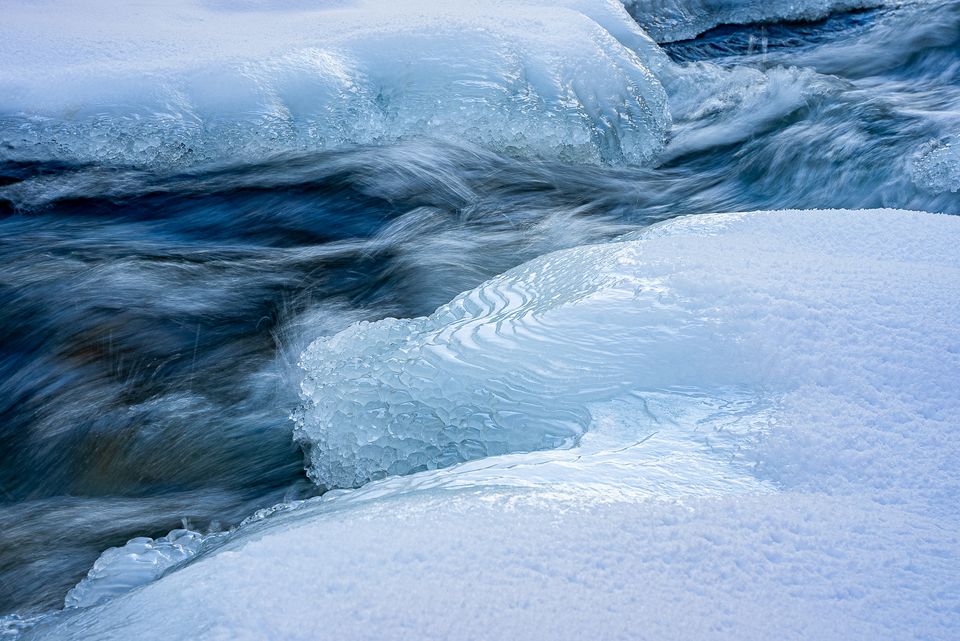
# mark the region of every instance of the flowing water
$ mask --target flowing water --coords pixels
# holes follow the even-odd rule
[[[291,417],[301,401],[299,358],[310,343],[360,320],[426,315],[465,289],[549,251],[610,239],[642,226],[683,214],[781,209],[890,207],[960,214],[960,2],[927,2],[870,8],[861,4],[795,23],[763,15],[746,24],[721,24],[671,32],[632,5],[631,14],[661,42],[668,58],[657,64],[672,124],[649,160],[626,153],[625,132],[592,158],[491,143],[486,137],[411,130],[393,140],[360,140],[313,149],[290,145],[250,158],[229,154],[189,162],[97,157],[65,144],[28,146],[8,135],[0,149],[0,601],[0,613],[33,614],[57,608],[103,550],[137,536],[158,537],[179,526],[207,532],[229,528],[258,509],[328,490],[309,481]],[[12,115],[4,132],[26,130]]]

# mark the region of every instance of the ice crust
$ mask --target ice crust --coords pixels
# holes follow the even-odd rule
[[[757,23],[790,20],[795,21],[808,21],[821,19],[837,12],[881,6],[892,3],[885,0],[623,0],[630,13],[647,32],[658,42],[670,42],[689,39],[720,25]]]
[[[51,159],[149,165],[178,165],[214,160],[244,161],[275,153],[332,149],[352,144],[381,143],[418,135],[477,143],[505,153],[588,162],[649,162],[664,144],[670,122],[663,90],[655,74],[666,58],[615,1],[482,0],[439,4],[422,0],[334,2],[208,2],[153,0],[132,4],[85,0],[65,0],[54,7],[26,0],[5,3],[0,42],[0,157],[15,160]]]
[[[916,184],[933,193],[956,192],[960,191],[960,137],[955,135],[950,141],[942,143],[938,142],[927,145],[921,150],[913,165],[913,179]]]
[[[92,606],[138,586],[146,584],[160,577],[165,571],[190,559],[198,552],[205,537],[197,532],[182,529],[172,531],[166,536],[153,539],[146,537],[135,538],[122,547],[107,549],[99,558],[84,579],[65,596],[65,608]]]
[[[54,617],[27,631],[25,638],[141,639],[392,638],[399,632],[427,639],[516,638],[549,639],[952,639],[960,622],[956,604],[960,477],[956,381],[960,379],[960,218],[885,210],[756,213],[686,217],[625,237],[621,242],[576,248],[542,257],[465,294],[428,318],[357,326],[309,350],[303,361],[331,395],[370,400],[376,379],[389,391],[368,411],[350,406],[338,420],[354,420],[372,442],[411,433],[425,443],[445,429],[425,430],[417,420],[390,422],[390,398],[402,385],[436,416],[457,416],[456,409],[487,412],[471,438],[525,448],[520,421],[495,424],[496,410],[522,404],[534,441],[544,434],[582,434],[573,448],[501,455],[340,491],[252,520],[192,564],[102,605]],[[343,426],[310,421],[303,429],[318,440],[326,428],[345,442]],[[322,400],[318,381],[306,386],[315,403]],[[316,359],[322,354],[336,361],[325,370]]]

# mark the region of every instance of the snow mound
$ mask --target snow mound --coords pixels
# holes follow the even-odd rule
[[[880,6],[889,3],[883,0],[622,0],[628,11],[647,32],[658,42],[671,42],[693,38],[719,25],[743,24],[784,21],[812,21],[822,19],[834,13]]]
[[[487,0],[438,4],[421,0],[306,3],[277,0],[241,3],[152,0],[133,4],[83,0],[59,3],[56,10],[27,0],[15,0],[4,5],[4,21],[0,22],[0,159],[90,161],[145,165],[183,164],[215,160],[245,161],[283,152],[324,150],[355,144],[385,143],[413,136],[469,141],[511,154],[592,162],[649,162],[663,145],[670,123],[663,90],[654,73],[666,58],[615,1]]]
[[[566,250],[534,260],[460,297],[428,318],[357,326],[308,350],[304,438],[315,438],[311,452],[314,478],[338,455],[349,461],[338,470],[366,470],[346,434],[350,421],[378,448],[446,455],[429,449],[432,439],[469,433],[472,440],[522,449],[546,436],[580,437],[573,448],[511,453],[337,491],[250,521],[191,564],[104,604],[51,617],[26,632],[24,638],[119,639],[393,638],[397,633],[427,639],[516,638],[547,639],[952,639],[958,626],[955,559],[960,552],[960,397],[955,390],[960,371],[960,217],[885,210],[757,213],[685,217],[638,232],[618,242]]]
[[[891,505],[867,505],[845,498],[785,495],[689,499],[682,503],[653,501],[572,504],[524,491],[464,490],[397,496],[340,510],[323,503],[251,535],[108,605],[72,613],[53,626],[34,628],[27,638],[117,640],[305,640],[330,637],[349,640],[395,638],[400,634],[425,639],[603,639],[685,641],[692,639],[761,641],[773,638],[791,640],[952,639],[958,619],[954,605],[956,538],[937,520]]]

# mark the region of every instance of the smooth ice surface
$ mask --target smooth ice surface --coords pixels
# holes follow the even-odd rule
[[[659,42],[669,42],[693,38],[702,33],[719,25],[742,24],[776,21],[808,21],[821,19],[835,12],[881,6],[891,2],[883,0],[622,0],[628,10],[650,35]]]
[[[587,161],[648,162],[662,146],[670,123],[663,90],[653,72],[666,58],[614,0],[483,0],[437,3],[424,0],[329,2],[271,1],[237,3],[194,0],[156,0],[119,4],[102,0],[14,1],[4,3],[0,37],[0,159],[93,161],[145,165],[260,159],[270,153],[331,149],[353,144],[382,143],[417,135],[469,141],[512,154]]]
[[[344,415],[382,439],[397,381],[407,378],[412,395],[440,421],[457,416],[448,406],[495,417],[504,402],[493,393],[508,389],[507,402],[523,402],[533,434],[553,433],[572,415],[582,436],[573,448],[506,454],[341,491],[255,519],[197,561],[106,604],[53,617],[27,632],[26,638],[141,639],[374,638],[711,639],[953,639],[960,622],[957,575],[960,475],[958,438],[960,359],[960,218],[885,210],[756,213],[679,218],[610,244],[581,247],[541,257],[466,294],[428,318],[354,327],[318,348],[343,355],[330,373],[330,393],[372,394],[368,377],[382,377],[388,394],[367,413],[353,407]],[[519,424],[482,424],[477,441],[519,433]],[[457,420],[431,433],[460,432]]]

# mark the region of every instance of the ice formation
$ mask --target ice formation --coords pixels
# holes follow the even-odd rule
[[[315,482],[326,488],[353,487],[384,476],[436,468],[491,455],[569,445],[588,427],[590,416],[585,403],[611,399],[628,391],[697,386],[708,379],[712,386],[751,384],[760,371],[736,368],[737,353],[727,338],[733,331],[724,317],[716,314],[711,300],[681,304],[690,297],[664,279],[667,267],[637,270],[643,260],[639,245],[600,245],[549,255],[503,275],[453,300],[428,318],[361,323],[311,346],[301,360],[307,373],[302,388],[306,404],[297,415],[297,436],[308,454],[308,472]]]
[[[636,21],[618,0],[484,0],[438,4],[421,0],[306,3],[275,1],[236,3],[188,0],[117,5],[99,0],[72,0],[49,12],[26,0],[16,0],[4,8],[6,19],[0,26],[0,160],[93,162],[172,167],[219,161],[244,162],[275,154],[336,149],[362,144],[383,144],[417,136],[472,143],[509,155],[581,162],[643,165],[690,153],[709,145],[737,142],[837,87],[839,81],[804,70],[739,68],[730,71],[709,65],[674,65],[643,29],[664,41],[689,36],[720,22],[812,17],[873,3],[857,0],[789,3],[700,1],[627,3]],[[27,45],[44,41],[42,51]],[[682,124],[696,121],[697,132]],[[672,138],[670,153],[660,153]]]
[[[132,540],[122,547],[107,549],[99,558],[84,579],[65,596],[65,608],[92,606],[138,586],[146,584],[158,578],[166,571],[190,559],[198,552],[205,537],[199,533],[182,529],[172,531],[166,536],[155,539],[140,537]]]
[[[913,167],[913,179],[916,184],[933,193],[954,192],[960,191],[960,145],[956,141],[950,142],[929,144],[924,146],[915,161]]]
[[[951,638],[960,623],[956,602],[960,477],[956,382],[960,377],[960,218],[885,210],[754,213],[679,218],[609,244],[586,246],[545,256],[466,293],[428,318],[357,326],[311,349],[303,361],[331,395],[349,392],[370,405],[305,412],[305,437],[329,440],[349,461],[352,450],[336,421],[355,421],[371,444],[414,434],[416,447],[449,432],[510,449],[529,449],[529,437],[583,434],[573,448],[501,455],[335,492],[244,525],[215,551],[151,584],[101,605],[53,617],[28,631],[26,638],[142,639],[386,638],[402,630],[420,638],[828,639]],[[392,405],[401,385],[408,385],[415,410],[397,421],[410,406]],[[316,379],[306,386],[315,404],[323,402]],[[327,371],[314,359],[322,353],[338,359]],[[528,418],[524,425],[510,412],[519,406]],[[374,380],[388,391],[375,400]],[[476,424],[457,413],[481,413]]]
[[[659,42],[669,42],[690,39],[718,25],[757,23],[788,20],[805,21],[822,19],[833,13],[880,6],[889,3],[884,0],[623,0],[629,12],[650,35]]]
[[[662,146],[671,121],[655,71],[666,58],[615,1],[484,0],[441,4],[420,0],[393,2],[205,2],[186,0],[117,4],[96,0],[71,0],[48,10],[26,0],[5,3],[0,38],[0,158],[180,165],[210,160],[253,160],[272,153],[329,149],[352,144],[381,143],[417,135],[474,142],[505,153],[593,162],[603,161],[641,163],[651,160]]]

